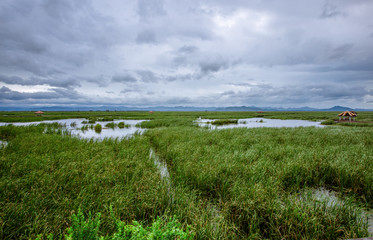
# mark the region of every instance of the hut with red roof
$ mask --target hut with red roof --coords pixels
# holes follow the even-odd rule
[[[340,121],[343,116],[343,120],[347,119],[345,118],[348,117],[350,122],[352,117],[353,122],[354,120],[355,122],[355,117],[357,117],[357,112],[353,111],[345,111],[343,112],[339,114],[338,113],[339,119]]]
[[[38,111],[34,113],[38,116],[42,116],[43,113],[44,115],[44,112],[43,112],[39,110],[40,111]]]

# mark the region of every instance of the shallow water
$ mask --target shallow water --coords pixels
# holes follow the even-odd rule
[[[267,127],[271,128],[292,127],[326,127],[323,125],[321,125],[321,122],[317,122],[302,120],[286,120],[276,119],[254,118],[248,118],[246,119],[240,119],[238,120],[238,124],[230,124],[219,126],[212,125],[210,122],[212,122],[216,120],[217,119],[200,119],[196,120],[196,124],[197,122],[200,127],[207,127],[211,129],[218,129],[237,128],[241,127],[242,128],[254,128]]]
[[[344,200],[338,197],[335,192],[329,190],[324,188],[321,188],[313,190],[312,195],[315,200],[326,202],[327,206],[330,207],[337,205],[342,205],[344,204]],[[373,209],[367,210],[359,208],[362,212],[362,218],[367,219],[368,226],[368,230],[369,234],[373,236]],[[358,208],[360,207],[355,206]]]
[[[168,165],[164,162],[161,162],[158,156],[154,153],[153,149],[150,149],[149,158],[154,160],[153,161],[154,165],[156,166],[159,171],[161,178],[167,181],[168,182],[170,177],[169,172],[167,166]]]
[[[4,148],[7,147],[8,143],[9,142],[5,141],[0,140],[0,148]]]
[[[37,125],[41,123],[48,123],[46,124],[54,123],[58,123],[62,125],[65,130],[69,130],[73,136],[77,136],[81,138],[88,139],[92,138],[96,139],[113,138],[127,138],[131,136],[136,133],[141,133],[146,130],[135,126],[137,124],[148,120],[125,120],[103,121],[96,121],[95,124],[83,124],[82,121],[89,121],[86,119],[64,119],[62,120],[52,120],[36,122],[9,123],[5,123],[1,122],[0,126],[3,126],[11,124],[15,126],[24,126]],[[131,126],[127,128],[119,128],[117,127],[113,129],[104,127],[106,124],[111,122],[116,123],[123,122],[127,124]],[[93,129],[88,128],[87,130],[81,130],[82,127],[88,125],[95,125],[99,123],[102,127],[102,132],[97,132]]]

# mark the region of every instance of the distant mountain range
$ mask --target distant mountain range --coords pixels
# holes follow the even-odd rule
[[[171,107],[160,106],[154,107],[146,107],[142,108],[134,107],[116,106],[84,107],[67,107],[55,106],[53,107],[0,107],[0,111],[35,111],[39,110],[46,111],[108,111],[168,111],[344,111],[348,110],[361,111],[373,111],[373,109],[353,109],[348,107],[340,106],[335,106],[330,108],[324,109],[320,109],[307,107],[289,108],[264,107],[248,106],[242,106],[220,107],[185,107],[181,106]]]

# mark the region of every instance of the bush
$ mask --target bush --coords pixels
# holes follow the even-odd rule
[[[111,122],[109,123],[108,123],[104,126],[106,127],[114,129],[115,127],[115,123]]]
[[[97,133],[98,131],[98,133],[102,131],[102,126],[100,124],[96,124],[94,128]]]

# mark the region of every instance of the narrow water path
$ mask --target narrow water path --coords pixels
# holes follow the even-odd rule
[[[153,160],[154,165],[155,165],[159,172],[161,179],[167,184],[168,190],[169,204],[175,203],[174,202],[175,196],[175,192],[173,191],[172,184],[170,176],[167,165],[167,163],[159,158],[156,154],[153,148],[150,148],[149,153],[149,159]],[[207,208],[210,214],[211,221],[210,223],[216,235],[217,236],[218,236],[220,227],[222,222],[224,218],[219,207],[218,208],[218,203],[215,204],[210,201],[207,205]],[[221,199],[219,199],[219,204],[221,201]]]
[[[174,201],[174,197],[175,195],[173,190],[172,192],[172,186],[170,176],[166,162],[161,160],[156,154],[152,147],[151,149],[150,147],[149,154],[149,159],[153,160],[154,165],[155,165],[158,170],[160,174],[161,180],[164,181],[167,186],[168,191],[169,203],[170,204],[172,204]]]

